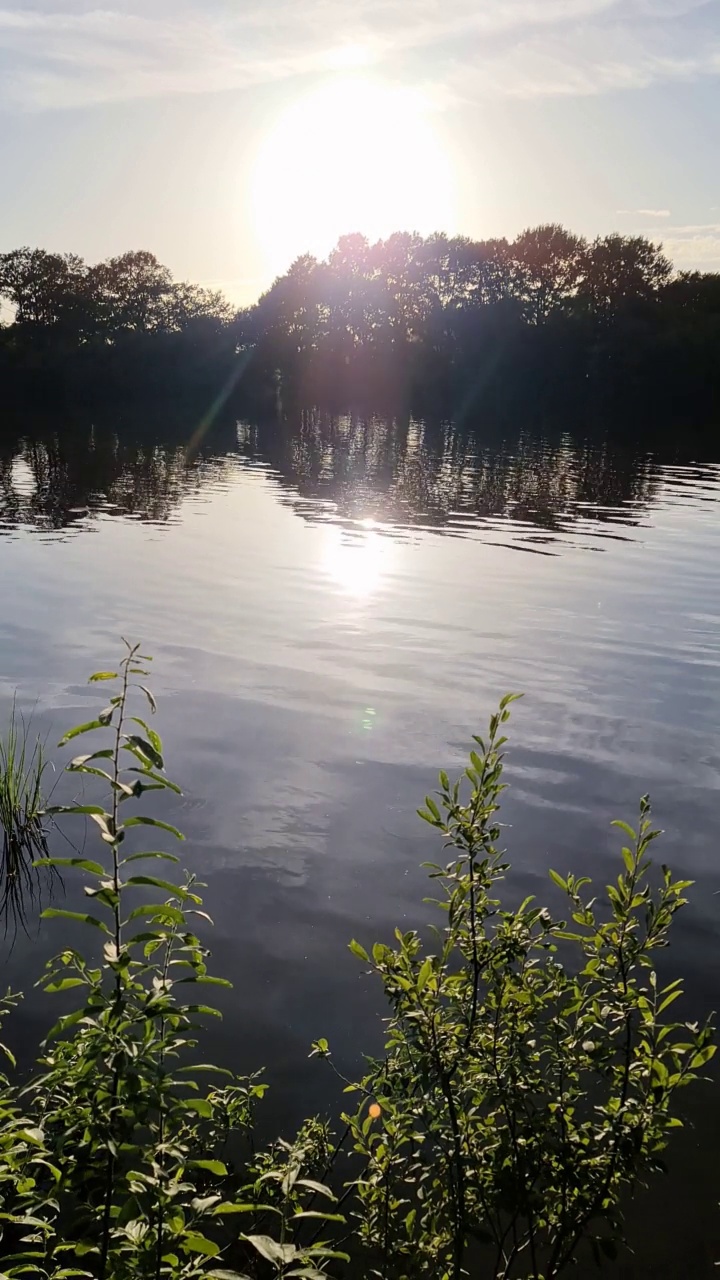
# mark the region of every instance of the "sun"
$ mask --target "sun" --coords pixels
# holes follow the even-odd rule
[[[344,70],[289,106],[262,141],[254,165],[252,200],[256,229],[270,269],[275,275],[285,271],[293,259],[305,251],[324,258],[342,234],[359,231],[373,241],[403,229],[423,233],[452,229],[454,204],[452,164],[437,125],[431,101],[422,91],[388,85],[360,71]]]

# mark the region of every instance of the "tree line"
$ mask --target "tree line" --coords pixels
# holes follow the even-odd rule
[[[641,236],[609,235],[590,241],[552,224],[528,229],[512,241],[399,233],[372,245],[361,235],[343,236],[325,262],[305,254],[236,322],[240,340],[267,371],[276,367],[300,376],[309,370],[328,371],[336,378],[355,366],[365,375],[374,368],[403,367],[422,386],[445,380],[465,385],[481,374],[507,392],[507,375],[516,370],[585,375],[612,359],[622,364],[629,344],[638,357],[650,346],[658,353],[669,345],[689,351],[710,344],[715,353],[720,336],[720,274],[676,271],[660,246]]]
[[[674,278],[671,264],[660,248],[643,237],[606,236],[590,243],[555,224],[527,230],[511,242],[503,238],[477,242],[466,237],[399,233],[372,245],[360,234],[343,236],[324,263],[308,255],[300,256],[245,317],[253,340],[285,334],[290,348],[297,342],[313,345],[334,338],[350,346],[427,339],[436,341],[452,332],[462,317],[501,307],[531,326],[546,323],[554,314],[584,311],[606,316],[630,302],[655,300]],[[678,277],[686,290],[689,272]]]
[[[110,338],[124,332],[148,334],[179,331],[198,321],[209,321],[217,326],[227,326],[233,317],[233,309],[221,293],[186,282],[174,282],[170,270],[148,251],[131,251],[90,266],[78,254],[54,253],[25,247],[0,255],[0,298],[10,309],[13,319],[12,328],[18,333],[30,330],[48,330],[81,343],[98,337]]]
[[[282,383],[311,390],[397,382],[421,388],[467,385],[506,394],[510,375],[518,374],[531,385],[625,374],[651,378],[673,363],[679,385],[715,382],[720,334],[720,274],[675,270],[660,246],[643,236],[606,235],[590,241],[553,223],[526,230],[513,240],[398,233],[372,244],[361,234],[344,235],[324,261],[305,253],[251,306],[236,311],[221,292],[174,280],[170,271],[149,251],[129,252],[91,266],[76,255],[24,248],[0,255],[0,299],[9,322],[0,331],[0,350],[11,360],[29,349],[95,352],[126,346],[168,350],[168,341],[187,356],[190,345],[200,360],[223,358],[229,369],[240,357],[246,385],[269,388]]]

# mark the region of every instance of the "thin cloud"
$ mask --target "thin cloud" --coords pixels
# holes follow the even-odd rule
[[[672,225],[664,229],[663,240],[663,247],[679,269],[718,269],[720,265],[720,222],[679,225]]]
[[[247,0],[240,6],[220,0],[148,0],[140,7],[90,8],[88,0],[37,0],[35,7],[0,8],[0,99],[4,104],[39,109],[243,88],[286,78],[327,72],[336,62],[338,48],[363,47],[370,62],[387,63],[395,76],[426,80],[433,73],[439,99],[581,95],[644,87],[655,82],[720,73],[720,34],[681,19],[694,9],[703,14],[702,0],[483,0],[445,0],[338,0]]]
[[[640,209],[620,209],[616,210],[617,215],[632,216],[643,216],[661,219],[666,219],[671,217],[671,211],[666,209],[638,208]]]
[[[720,30],[712,39],[706,36],[699,39],[688,23],[676,23],[672,29],[666,24],[652,23],[646,26],[617,23],[577,24],[567,31],[533,34],[492,53],[487,52],[457,69],[456,88],[467,100],[491,97],[518,98],[592,96],[612,91],[644,89],[658,82],[689,81],[720,73]]]
[[[667,228],[668,233],[676,236],[693,236],[710,232],[720,235],[720,223],[707,223],[705,224],[692,224],[675,226],[671,226]]]
[[[664,248],[678,269],[706,269],[720,267],[720,234],[714,235],[698,235],[676,239],[668,238],[664,240]]]

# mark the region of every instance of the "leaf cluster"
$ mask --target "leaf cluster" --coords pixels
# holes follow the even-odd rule
[[[565,907],[561,918],[529,897],[514,909],[504,905],[501,888],[510,868],[500,841],[505,732],[515,694],[504,697],[484,739],[476,736],[464,775],[452,783],[445,772],[419,814],[444,841],[445,860],[429,867],[438,919],[429,936],[397,929],[392,945],[351,943],[352,952],[380,979],[389,1011],[385,1050],[356,1081],[340,1077],[359,1105],[343,1115],[339,1137],[323,1119],[307,1119],[294,1138],[256,1149],[255,1111],[267,1089],[261,1078],[236,1076],[200,1059],[203,1022],[220,1015],[202,989],[230,985],[211,975],[201,933],[208,918],[194,873],[167,878],[178,855],[135,846],[147,830],[182,841],[178,829],[145,809],[145,792],[179,792],[166,774],[162,739],[149,722],[157,709],[147,681],[149,659],[129,644],[117,670],[97,672],[90,681],[115,689],[103,710],[65,735],[61,746],[96,733],[104,744],[73,758],[66,768],[99,790],[101,802],[56,806],[53,816],[86,819],[96,833],[97,855],[57,858],[44,849],[37,867],[58,874],[69,865],[84,874],[87,911],[50,906],[43,914],[86,930],[88,953],[68,945],[50,962],[39,986],[69,1002],[46,1036],[34,1076],[21,1088],[0,1073],[0,1254],[3,1280],[200,1280],[320,1279],[345,1273],[399,1280],[480,1276],[503,1280],[555,1280],[589,1247],[600,1261],[615,1258],[624,1240],[623,1210],[630,1191],[660,1169],[671,1130],[679,1126],[678,1092],[700,1075],[714,1053],[711,1026],[674,1021],[681,982],[662,983],[656,962],[691,883],[654,870],[648,854],[658,835],[645,797],[636,826],[616,823],[624,836],[619,873],[599,901],[587,878],[549,873]],[[322,1039],[311,1050],[335,1067],[329,1044]],[[134,712],[138,697],[150,708],[144,719]],[[10,995],[0,1005],[3,1017],[16,1003]]]

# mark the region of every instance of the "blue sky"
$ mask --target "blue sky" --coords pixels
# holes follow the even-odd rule
[[[27,243],[76,251],[93,260],[130,248],[150,248],[180,276],[223,286],[238,301],[251,300],[291,254],[310,246],[315,221],[325,234],[375,227],[378,206],[425,231],[435,218],[444,230],[480,236],[516,233],[526,225],[555,219],[581,232],[642,231],[662,240],[678,265],[720,269],[720,0],[291,0],[97,0],[37,0],[3,6],[0,0],[0,249]],[[403,192],[393,185],[391,144],[376,172],[371,159],[387,134],[399,155],[405,130],[409,139]],[[301,143],[309,148],[311,181],[296,153]],[[369,146],[360,145],[366,105]],[[348,188],[344,201],[333,196],[339,184]],[[266,195],[257,196],[261,171]]]

